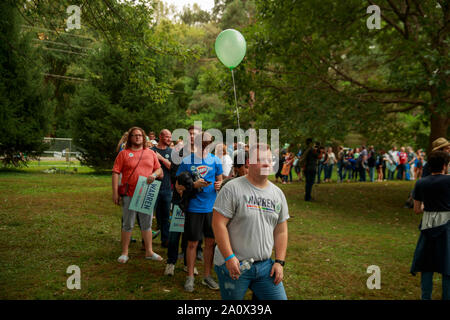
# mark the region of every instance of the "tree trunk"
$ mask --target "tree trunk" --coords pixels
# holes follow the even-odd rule
[[[429,145],[427,149],[427,155],[431,152],[432,148],[431,146],[433,141],[440,137],[442,137],[447,138],[447,134],[450,123],[450,117],[445,114],[440,114],[432,113],[430,120],[430,124],[431,130],[429,138]]]

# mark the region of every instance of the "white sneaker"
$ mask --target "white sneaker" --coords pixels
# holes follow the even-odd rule
[[[164,275],[171,276],[175,275],[174,274],[174,271],[175,265],[173,264],[167,264],[165,270]]]
[[[198,268],[194,267],[194,275],[198,275],[199,274],[197,269]],[[187,266],[184,266],[183,270],[186,272],[188,272],[188,270]]]

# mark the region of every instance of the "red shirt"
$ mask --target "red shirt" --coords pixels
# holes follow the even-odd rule
[[[408,156],[406,152],[400,152],[399,155],[399,160],[400,164],[406,164]]]
[[[129,184],[129,187],[127,195],[132,197],[138,181],[139,176],[143,176],[147,177],[151,175],[154,171],[161,167],[155,152],[147,148],[136,151],[129,149],[122,150],[117,156],[112,171],[119,174],[122,173],[122,185]],[[140,162],[138,161],[142,153],[142,158]],[[133,171],[136,166],[135,172]],[[130,176],[131,173],[133,173],[131,177]],[[140,164],[136,167],[138,163]]]

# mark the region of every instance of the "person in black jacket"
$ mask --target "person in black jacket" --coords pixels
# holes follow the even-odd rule
[[[442,274],[442,300],[450,300],[450,249],[449,245],[450,241],[450,175],[447,174],[450,159],[450,155],[443,151],[435,151],[430,154],[428,159],[431,175],[417,181],[413,192],[414,196],[414,210],[416,214],[424,213],[420,225],[421,233],[416,248],[411,268],[411,273],[421,272],[421,279],[422,299],[427,300],[431,299],[432,291],[432,283],[433,273],[437,272]]]
[[[312,139],[308,138],[306,141],[306,150],[302,155],[300,159],[300,167],[303,168],[305,180],[305,201],[312,201],[311,195],[314,182],[315,182],[316,170],[318,163],[318,159],[319,147],[314,145]]]

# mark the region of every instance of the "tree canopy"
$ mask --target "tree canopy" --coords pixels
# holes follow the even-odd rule
[[[134,125],[157,132],[164,128],[186,127],[200,119],[204,128],[216,128],[223,131],[237,126],[231,72],[217,60],[214,50],[215,39],[222,30],[232,28],[241,32],[247,40],[247,54],[241,64],[234,70],[241,128],[280,129],[280,143],[300,144],[308,137],[330,144],[343,143],[358,134],[365,141],[380,147],[398,143],[425,148],[437,137],[448,136],[450,123],[449,84],[449,3],[445,1],[425,0],[380,1],[340,0],[269,1],[259,0],[216,0],[212,12],[204,11],[196,4],[184,7],[179,13],[159,0],[27,1],[5,1],[2,5],[2,37],[0,94],[2,135],[0,156],[12,165],[20,152],[38,156],[45,147],[42,141],[43,136],[71,137],[82,152],[81,162],[96,168],[110,168],[115,157],[115,146],[125,130]],[[67,30],[66,24],[70,14],[66,12],[69,5],[78,5],[81,9],[81,29]],[[366,8],[375,4],[379,6],[381,15],[381,29],[369,29],[366,22],[371,15]]]

